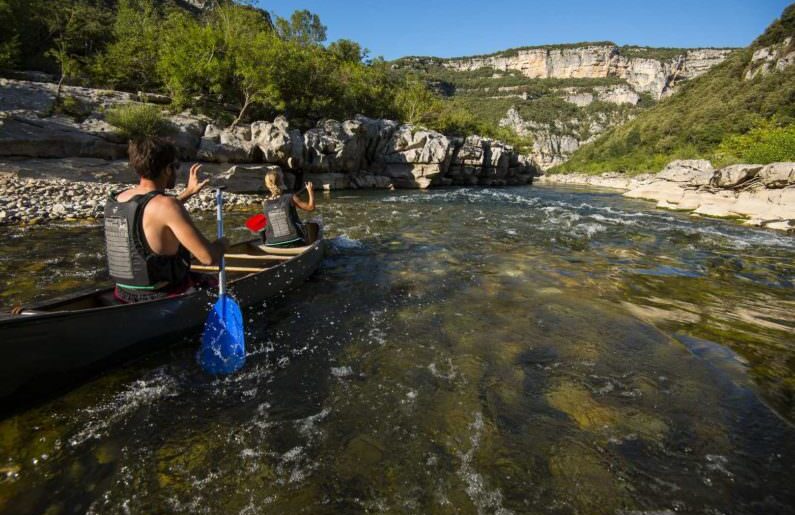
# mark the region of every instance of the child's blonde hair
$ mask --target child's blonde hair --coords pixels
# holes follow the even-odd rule
[[[285,188],[282,171],[273,169],[267,172],[265,176],[264,183],[271,195],[271,197],[278,197],[284,192]]]

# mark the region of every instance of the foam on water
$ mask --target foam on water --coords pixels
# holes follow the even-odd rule
[[[142,407],[150,407],[162,399],[179,395],[178,381],[162,368],[155,370],[152,376],[138,380],[128,385],[110,401],[78,411],[76,418],[80,420],[87,420],[79,430],[69,438],[69,445],[73,447],[78,446],[91,439],[99,439],[106,435],[114,426],[118,425],[131,416]]]
[[[330,372],[332,376],[339,378],[351,377],[354,373],[350,366],[342,366],[340,367],[331,367]]]
[[[359,240],[351,238],[345,234],[332,238],[329,241],[330,245],[335,249],[339,250],[356,249],[362,248],[363,246],[362,242]]]
[[[499,489],[490,489],[487,481],[474,467],[472,463],[475,454],[479,448],[484,426],[482,413],[478,412],[474,414],[474,419],[470,426],[470,447],[464,452],[459,452],[460,465],[458,470],[458,474],[466,485],[466,492],[477,508],[479,514],[487,514],[508,515],[514,513],[502,507],[503,497]]]

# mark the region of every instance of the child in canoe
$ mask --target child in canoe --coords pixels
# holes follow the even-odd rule
[[[305,244],[305,231],[296,208],[309,212],[315,209],[313,186],[311,182],[306,182],[305,186],[308,196],[308,201],[302,201],[297,194],[285,193],[283,173],[279,170],[270,170],[265,177],[265,186],[270,196],[263,201],[263,211],[267,219],[267,225],[264,232],[263,237],[266,246],[291,247],[301,246]]]

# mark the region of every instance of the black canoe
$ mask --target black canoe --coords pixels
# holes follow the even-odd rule
[[[171,343],[179,336],[200,330],[217,293],[200,288],[169,298],[124,305],[113,298],[113,289],[101,289],[51,300],[24,308],[20,314],[0,313],[0,413],[6,414],[33,400],[55,393],[89,374]],[[321,226],[307,223],[312,242],[304,247],[289,249],[264,249],[259,239],[235,244],[227,251],[226,264],[230,292],[242,307],[253,305],[280,294],[312,275],[320,265],[325,250]],[[218,269],[193,264],[194,271],[215,276]]]

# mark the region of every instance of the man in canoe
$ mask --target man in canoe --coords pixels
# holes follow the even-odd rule
[[[164,190],[175,186],[180,163],[177,149],[171,142],[158,138],[149,138],[129,142],[129,164],[140,177],[137,187],[111,194],[105,206],[105,237],[110,277],[116,284],[115,297],[122,302],[139,302],[179,294],[193,287],[194,283],[190,273],[190,255],[205,265],[217,265],[228,245],[226,239],[210,242],[197,229],[183,204],[190,198],[200,192],[208,181],[200,181],[198,175],[200,165],[194,164],[190,169],[186,188],[177,196],[167,195]]]
[[[271,194],[264,200],[263,207],[264,214],[267,218],[267,224],[264,234],[265,246],[292,247],[305,245],[306,234],[296,208],[309,212],[315,209],[313,186],[312,182],[306,182],[305,186],[308,196],[308,200],[304,201],[296,194],[285,192],[284,179],[281,170],[269,170],[265,177],[265,186]]]

